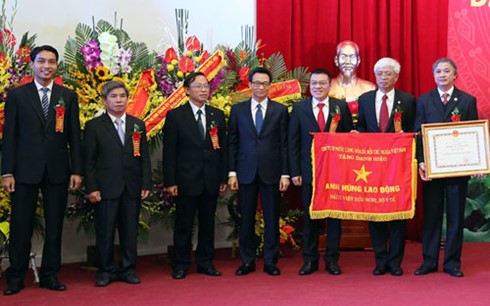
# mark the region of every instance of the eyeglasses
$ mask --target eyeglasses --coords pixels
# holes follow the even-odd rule
[[[192,84],[194,85],[190,85],[190,88],[195,89],[201,89],[199,90],[205,89],[209,89],[210,87],[210,85],[208,84]]]
[[[312,81],[311,83],[310,81],[310,86],[314,87],[315,86],[319,85],[319,86],[323,87],[329,84],[329,82],[325,81]]]
[[[255,81],[251,83],[253,87],[258,88],[262,86],[265,88],[270,86],[271,83],[269,82],[263,82]]]
[[[382,77],[383,75],[387,77],[391,77],[395,74],[393,72],[389,71],[379,71],[375,72],[375,74],[377,77]]]

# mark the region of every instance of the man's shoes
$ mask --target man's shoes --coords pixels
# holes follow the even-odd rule
[[[275,265],[264,265],[263,271],[269,275],[274,276],[278,276],[280,275],[280,271],[278,267]]]
[[[3,294],[7,296],[9,295],[13,295],[19,293],[21,289],[25,288],[24,287],[23,285],[17,286],[13,286],[7,285],[7,287],[8,288],[4,289]]]
[[[340,267],[337,262],[329,262],[327,263],[326,264],[326,270],[327,270],[329,274],[334,275],[339,275],[341,274],[341,270]]]
[[[424,275],[434,272],[437,272],[437,268],[436,267],[432,267],[432,268],[422,265],[414,272],[414,275],[419,275],[417,276]]]
[[[402,276],[403,274],[403,269],[401,267],[395,266],[397,267],[389,267],[389,271],[391,275],[396,276]]]
[[[103,276],[98,276],[96,277],[95,286],[100,287],[105,287],[109,285],[112,281],[112,280],[109,276],[105,275],[101,275]]]
[[[245,263],[243,264],[236,270],[235,275],[239,276],[246,275],[250,273],[255,271],[255,263],[251,262],[253,263]]]
[[[118,279],[119,280],[125,282],[129,284],[138,284],[142,281],[136,275],[134,272],[126,272],[128,273],[123,273],[119,274]]]
[[[212,266],[206,267],[202,267],[198,266],[197,269],[197,273],[209,275],[207,276],[221,276],[222,274]]]
[[[50,290],[57,291],[64,291],[67,289],[66,285],[62,284],[58,279],[54,278],[46,280],[44,280],[40,282],[39,286],[42,288],[46,288]]]
[[[450,269],[444,269],[443,271],[453,277],[464,277],[464,275],[462,271],[458,268],[454,268]]]
[[[309,275],[316,271],[318,271],[318,262],[316,261],[312,262],[305,262],[299,271],[299,273],[298,274],[302,276],[307,275]]]
[[[385,267],[380,267],[376,266],[372,273],[375,276],[380,276],[386,274],[387,271]]]
[[[172,278],[175,279],[184,279],[186,276],[186,271],[184,270],[174,270],[172,273]]]

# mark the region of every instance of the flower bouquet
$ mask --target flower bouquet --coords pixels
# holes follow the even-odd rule
[[[154,80],[154,72],[151,68],[155,60],[155,53],[149,53],[147,46],[143,43],[133,42],[125,31],[121,28],[117,28],[104,20],[99,20],[96,25],[89,26],[81,23],[77,25],[74,38],[68,38],[65,47],[64,60],[60,66],[66,86],[77,92],[79,101],[81,127],[84,128],[86,122],[101,113],[104,107],[100,93],[101,89],[108,81],[115,80],[123,82],[128,88],[130,92],[128,107],[136,100],[141,101],[144,106],[136,117],[143,118],[150,108],[162,102],[163,98],[156,89],[156,84]]]
[[[30,52],[35,43],[36,35],[29,36],[26,32],[19,43],[17,51],[15,48],[18,40],[12,32],[12,26],[15,15],[15,2],[13,9],[14,13],[8,19],[7,17],[5,5],[7,1],[3,0],[2,3],[0,21],[0,140],[2,140],[4,120],[4,108],[8,90],[14,88],[23,82],[26,76],[30,76],[30,69],[29,65],[30,59]]]

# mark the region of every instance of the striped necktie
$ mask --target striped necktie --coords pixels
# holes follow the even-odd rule
[[[49,101],[47,93],[48,93],[49,89],[45,87],[44,87],[40,89],[43,93],[42,100],[41,99],[42,104],[42,108],[43,112],[45,118],[47,118],[49,106]]]

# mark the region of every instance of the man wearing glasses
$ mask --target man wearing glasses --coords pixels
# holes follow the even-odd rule
[[[299,275],[308,275],[318,270],[319,253],[318,248],[319,220],[310,220],[309,209],[312,193],[312,168],[311,147],[313,138],[312,133],[329,132],[333,116],[339,113],[340,119],[334,132],[350,132],[353,128],[351,115],[346,102],[328,96],[331,81],[331,77],[328,71],[320,68],[312,71],[310,79],[310,89],[311,97],[294,104],[289,127],[289,153],[291,174],[293,185],[302,187],[302,198],[304,213],[303,242],[303,255],[304,263],[300,270]],[[341,275],[341,270],[338,264],[341,227],[341,220],[328,218],[327,223],[327,248],[324,259],[328,273],[335,275]]]
[[[211,276],[218,276],[222,274],[213,266],[214,250],[215,216],[218,193],[226,191],[226,135],[224,113],[219,109],[206,105],[210,92],[208,80],[202,72],[193,72],[186,77],[183,84],[189,102],[167,113],[164,129],[163,146],[163,153],[164,185],[171,196],[175,197],[176,205],[174,232],[174,251],[172,259],[173,279],[184,279],[191,265],[191,243],[196,211],[198,211],[198,242],[195,257],[197,265],[197,272]]]
[[[253,98],[237,104],[232,107],[229,121],[229,175],[228,184],[233,191],[238,191],[238,201],[241,218],[240,223],[239,246],[242,264],[236,271],[236,275],[245,275],[255,271],[255,262],[257,245],[255,234],[255,218],[259,195],[264,217],[265,228],[264,241],[264,272],[272,276],[280,276],[280,271],[277,265],[279,249],[279,219],[281,192],[285,192],[289,185],[289,180],[287,148],[288,110],[285,106],[268,98],[269,89],[272,81],[272,74],[267,68],[258,67],[249,72],[249,80]]]

